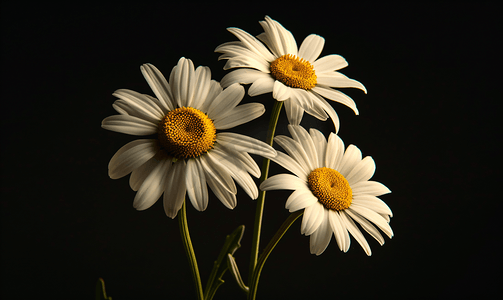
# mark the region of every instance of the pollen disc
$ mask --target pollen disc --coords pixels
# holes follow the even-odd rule
[[[313,89],[317,82],[317,77],[313,66],[307,61],[291,54],[287,54],[278,58],[270,64],[270,68],[271,74],[275,79],[280,81],[286,85],[295,88],[301,88],[307,90]]]
[[[158,135],[161,146],[171,155],[178,159],[192,158],[197,157],[213,148],[216,138],[216,129],[212,120],[205,114],[201,111],[197,109],[189,107],[182,107],[171,111],[160,121]]]
[[[318,201],[326,208],[336,211],[347,209],[351,205],[352,199],[352,190],[347,180],[337,171],[333,169],[325,167],[314,169],[308,176],[308,185],[313,194],[317,197]]]

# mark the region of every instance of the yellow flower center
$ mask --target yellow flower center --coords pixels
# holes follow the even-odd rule
[[[350,205],[352,201],[352,190],[347,180],[338,171],[325,167],[314,169],[308,176],[308,185],[313,194],[317,197],[319,202],[326,208],[336,211],[347,209]]]
[[[317,84],[317,78],[313,66],[307,61],[294,55],[287,54],[278,58],[270,64],[271,75],[276,79],[288,86],[296,88],[301,88],[307,90],[312,89]]]
[[[214,143],[216,139],[216,129],[211,119],[200,110],[189,107],[182,107],[171,111],[160,121],[158,136],[162,147],[171,155],[178,159],[192,158],[197,157],[213,148]]]

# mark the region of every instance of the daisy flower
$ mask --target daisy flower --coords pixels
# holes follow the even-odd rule
[[[136,193],[133,204],[137,210],[145,210],[154,204],[164,192],[163,203],[167,216],[174,218],[181,207],[187,193],[192,204],[199,211],[205,210],[208,204],[207,184],[221,202],[230,209],[236,206],[236,189],[235,180],[251,198],[257,199],[259,190],[250,175],[259,177],[261,171],[249,153],[270,157],[274,157],[276,153],[274,149],[265,143],[250,137],[234,133],[220,131],[248,122],[262,115],[265,110],[263,104],[255,103],[238,105],[244,96],[244,88],[237,83],[222,90],[219,83],[211,79],[210,68],[201,66],[194,70],[192,61],[182,57],[172,70],[168,82],[160,71],[151,64],[141,65],[141,71],[157,98],[126,89],[117,90],[114,94],[118,98],[112,106],[120,114],[107,117],[101,122],[104,129],[137,136],[154,135],[150,138],[132,141],[118,150],[109,163],[109,175],[113,180],[131,173],[130,186]]]
[[[330,115],[337,131],[339,128],[339,120],[335,111],[324,98],[341,103],[349,107],[358,115],[356,105],[352,99],[343,93],[332,88],[358,88],[366,92],[365,87],[359,82],[349,78],[337,71],[349,65],[341,55],[329,55],[318,58],[324,46],[324,38],[314,33],[306,37],[299,48],[291,32],[287,30],[278,22],[266,16],[264,21],[259,22],[265,31],[256,38],[239,28],[228,28],[228,30],[240,40],[224,43],[216,48],[215,52],[223,53],[218,59],[229,59],[223,69],[240,68],[225,75],[221,82],[223,87],[236,83],[248,84],[252,83],[248,92],[250,96],[254,96],[270,92],[277,101],[284,101],[286,111],[290,124],[299,125],[301,121],[304,111],[321,120],[326,120]]]
[[[391,191],[381,183],[368,180],[373,176],[375,169],[375,164],[372,158],[368,156],[362,159],[361,151],[355,146],[350,144],[344,152],[344,143],[336,134],[331,133],[327,141],[320,131],[312,129],[308,133],[303,127],[296,125],[287,126],[294,139],[284,136],[276,136],[275,140],[289,155],[277,151],[277,156],[271,159],[294,174],[281,174],[270,177],[261,184],[260,189],[265,191],[278,189],[293,190],[286,203],[286,208],[291,212],[304,209],[301,227],[301,233],[310,236],[310,250],[312,254],[319,255],[324,252],[330,241],[333,233],[340,249],[345,252],[350,248],[349,232],[362,247],[367,255],[371,256],[371,249],[362,233],[355,223],[359,223],[361,227],[380,243],[384,245],[384,240],[374,224],[390,238],[394,235],[389,224],[392,213],[389,207],[377,197]]]

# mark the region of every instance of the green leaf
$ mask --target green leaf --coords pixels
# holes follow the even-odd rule
[[[240,242],[243,236],[245,227],[243,224],[234,230],[230,235],[227,235],[223,246],[216,261],[215,262],[209,278],[205,288],[204,297],[205,300],[211,300],[215,294],[217,290],[224,282],[222,277],[228,268],[226,261],[227,261],[227,254],[234,254],[237,249],[241,247]]]
[[[95,295],[96,296],[95,299],[98,300],[112,300],[112,297],[107,297],[105,289],[105,284],[103,279],[101,278],[99,278],[96,284]]]

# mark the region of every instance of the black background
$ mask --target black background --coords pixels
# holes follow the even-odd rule
[[[237,4],[187,1],[182,4],[120,3],[113,5],[68,4],[2,5],[2,130],[1,287],[3,299],[32,299],[42,296],[54,299],[93,299],[96,280],[102,276],[112,299],[194,299],[192,280],[178,231],[178,222],[165,217],[161,201],[146,211],[138,212],[131,207],[135,193],[130,189],[127,177],[114,181],[107,176],[108,161],[117,150],[135,137],[102,130],[100,120],[114,113],[112,92],[122,87],[153,95],[138,68],[149,61],[167,75],[182,55],[193,60],[194,64],[210,66],[213,79],[220,80],[226,73],[213,50],[221,43],[237,39],[224,28],[235,26],[257,36],[262,30],[258,23],[267,14],[293,32],[299,45],[308,34],[315,33],[327,39],[322,55],[341,54],[350,63],[343,73],[366,84],[368,95],[356,89],[342,90],[355,100],[361,113],[357,117],[345,105],[333,104],[341,120],[340,134],[346,145],[354,144],[376,161],[377,169],[373,179],[387,185],[393,193],[382,197],[395,213],[391,223],[395,236],[381,247],[366,234],[374,253],[368,258],[353,238],[349,253],[341,253],[333,239],[321,257],[309,254],[309,238],[301,235],[299,220],[292,227],[266,262],[259,286],[259,299],[408,299],[483,298],[501,295],[501,159],[499,105],[502,99],[497,90],[501,85],[501,8],[493,3],[463,4],[452,2],[433,4],[360,3],[348,5],[314,2]],[[255,203],[240,189],[237,208],[230,212],[213,196],[205,213],[188,206],[189,224],[204,283],[226,234],[243,223],[247,228],[236,258],[243,274],[247,273]],[[289,193],[268,192],[264,218],[263,247],[289,213],[283,206]],[[270,94],[243,100],[264,103],[267,111],[260,119],[233,129],[264,140],[272,101]],[[244,299],[228,273],[215,299]],[[301,125],[320,129],[327,135],[334,125],[305,116]],[[278,133],[286,135],[286,117],[282,112]],[[273,166],[271,174],[285,171]]]

